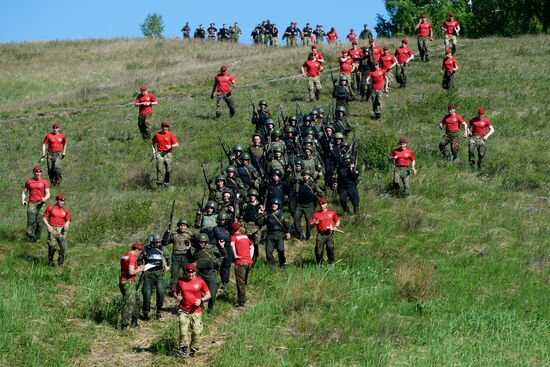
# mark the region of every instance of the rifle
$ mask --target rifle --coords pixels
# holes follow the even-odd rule
[[[331,76],[331,80],[334,88],[337,84],[337,80],[334,78],[333,74],[333,71],[331,70],[330,72]]]
[[[211,180],[209,179],[204,166],[204,163],[201,163],[201,166],[203,173],[204,178],[207,186],[210,191]]]
[[[278,105],[279,112],[282,120],[284,124],[284,127],[286,127],[286,124],[287,120],[284,114],[284,112],[281,105]]]
[[[220,158],[220,174],[223,175],[224,173],[223,157],[223,155],[221,155]]]
[[[256,107],[251,97],[249,97],[251,106],[252,108],[253,116],[258,116],[258,111],[257,113]]]
[[[223,151],[228,158],[230,162],[231,160],[231,152],[228,146],[227,147],[223,141],[222,141],[220,137],[218,137],[218,139],[223,150]]]
[[[174,198],[172,203],[171,210],[170,214],[169,221],[168,231],[171,232],[173,224],[174,213],[175,205],[176,200]]]
[[[296,115],[298,119],[298,122],[301,123],[302,121],[303,115],[302,113],[300,104],[297,101],[296,103]]]

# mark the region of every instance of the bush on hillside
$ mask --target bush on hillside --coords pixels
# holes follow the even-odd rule
[[[388,168],[390,164],[388,157],[396,145],[397,138],[393,135],[381,129],[379,130],[375,130],[367,137],[361,138],[358,148],[358,160],[359,164],[367,169],[371,169],[384,170]]]

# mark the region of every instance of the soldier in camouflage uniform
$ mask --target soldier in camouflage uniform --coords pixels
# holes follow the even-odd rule
[[[254,250],[253,262],[255,263],[259,254],[259,246],[261,238],[261,233],[260,226],[258,226],[257,221],[260,215],[264,213],[265,209],[263,205],[259,201],[259,194],[257,190],[252,188],[248,190],[247,197],[248,201],[243,204],[240,211],[241,215],[241,222],[244,229],[244,233],[249,237],[253,244]]]
[[[295,184],[296,209],[294,215],[294,226],[296,237],[301,240],[305,239],[309,240],[311,234],[311,230],[309,220],[312,216],[315,209],[315,204],[320,198],[324,196],[324,193],[314,181],[311,176],[311,172],[306,167],[301,174],[303,179]],[[301,226],[302,217],[305,217],[306,221],[306,232],[304,237]]]
[[[255,127],[255,133],[263,137],[265,136],[266,130],[266,121],[272,117],[268,110],[268,103],[264,100],[260,100],[258,104],[259,108],[257,109],[254,108],[251,120],[251,122]]]
[[[262,216],[258,220],[258,224],[261,226],[266,226],[266,259],[269,265],[273,267],[276,265],[275,259],[273,256],[273,251],[277,249],[279,267],[284,267],[286,264],[284,241],[290,239],[290,227],[287,222],[282,208],[283,203],[281,199],[275,197],[270,200],[271,209],[270,212]]]
[[[205,281],[210,291],[212,297],[208,302],[208,312],[212,312],[215,302],[218,288],[217,277],[217,273],[223,260],[226,256],[226,250],[213,244],[209,244],[209,239],[208,235],[202,233],[197,236],[198,246],[194,253],[194,257],[199,277]]]
[[[311,23],[306,23],[306,25],[302,30],[301,36],[302,40],[302,46],[307,46],[307,47],[311,46],[311,36],[313,33],[313,29],[310,24]]]
[[[334,124],[335,132],[339,132],[343,134],[345,138],[352,130],[352,128],[347,117],[347,113],[346,108],[342,106],[338,106],[335,110],[335,115]]]
[[[287,172],[288,164],[288,162],[281,147],[281,146],[278,145],[273,148],[273,157],[269,163],[268,162],[267,170],[270,174],[274,171],[272,170],[278,169],[282,172]]]
[[[252,162],[252,164],[256,170],[259,170],[261,166],[265,165],[266,157],[266,148],[262,142],[262,138],[260,134],[254,134],[252,137],[252,143],[248,149],[248,153]]]
[[[162,241],[162,246],[166,248],[169,244],[173,244],[171,260],[172,264],[171,269],[171,276],[168,294],[171,295],[180,276],[180,270],[184,270],[187,263],[190,263],[191,257],[191,248],[195,240],[195,236],[192,232],[188,230],[188,222],[183,218],[178,220],[177,225],[177,229],[174,233],[168,230],[164,233]]]
[[[222,201],[223,197],[223,193],[227,190],[226,183],[226,179],[224,175],[219,175],[215,177],[214,182],[214,187],[211,187],[208,199],[210,201],[214,201],[217,205]]]
[[[46,135],[43,141],[42,148],[42,154],[40,162],[47,160],[48,174],[50,181],[54,187],[60,184],[62,179],[61,161],[66,157],[67,142],[65,136],[60,131],[60,123],[54,123],[52,127],[52,132]]]
[[[239,43],[239,39],[241,34],[242,34],[242,31],[239,26],[237,22],[235,22],[234,25],[229,27],[232,42],[237,43]]]
[[[349,84],[349,79],[347,75],[340,75],[339,79],[339,83],[334,86],[332,95],[336,102],[336,107],[342,107],[346,109],[348,108],[348,102],[352,100],[354,95],[352,89]]]
[[[56,252],[59,251],[57,266],[62,267],[66,258],[67,246],[66,233],[70,226],[71,216],[67,207],[64,206],[65,198],[64,194],[58,194],[56,197],[56,204],[47,207],[43,215],[43,222],[47,229],[48,233],[48,253],[49,265],[53,267],[54,265],[54,257]]]
[[[234,165],[229,165],[226,169],[226,187],[232,191],[236,195],[238,200],[241,197],[246,196],[246,192],[247,188],[246,189],[242,181],[237,175],[237,169]]]
[[[222,200],[218,204],[218,213],[226,212],[229,216],[229,218],[233,222],[238,215],[238,209],[239,209],[237,200],[229,189],[226,189],[222,195]],[[219,220],[219,214],[218,216],[218,222]]]
[[[216,209],[218,204],[214,201],[208,201],[205,206],[204,210],[198,210],[196,214],[195,222],[194,224],[195,228],[200,229],[200,233],[205,233],[210,239],[212,244],[214,242],[214,238],[212,233],[212,229],[216,226],[217,218]]]
[[[253,188],[259,189],[260,186],[261,176],[254,166],[250,164],[250,155],[247,153],[243,153],[242,157],[243,165],[239,167],[237,171],[239,177],[243,183],[244,187],[248,190],[248,189]],[[263,164],[259,163],[262,165],[260,167],[263,171]]]
[[[123,255],[120,260],[121,272],[119,286],[122,296],[122,312],[121,329],[127,329],[130,324],[133,328],[139,326],[137,321],[139,314],[136,281],[136,275],[144,271],[144,265],[137,266],[137,258],[143,250],[143,246],[140,244],[133,244],[131,250]]]
[[[269,153],[273,153],[275,147],[279,147],[283,154],[283,156],[286,156],[286,144],[281,140],[282,134],[281,130],[279,129],[274,129],[273,134],[272,132],[271,138],[266,147],[266,149],[268,153],[268,159],[272,158]]]
[[[160,321],[163,307],[164,299],[166,288],[164,273],[170,270],[170,257],[166,248],[161,246],[162,239],[160,235],[155,234],[150,237],[150,244],[146,246],[138,259],[138,263],[151,266],[143,275],[143,285],[142,289],[143,301],[143,314],[142,318],[145,322],[149,320],[150,303],[153,287],[156,289],[156,319]]]
[[[291,162],[299,156],[301,155],[302,149],[299,137],[296,128],[289,125],[285,127],[285,136],[283,140],[286,146],[286,150],[288,158]],[[295,116],[291,116],[291,118],[295,118]],[[293,120],[289,120],[289,122]]]
[[[312,154],[313,148],[309,146],[304,146],[304,156],[302,160],[303,162],[303,169],[309,171],[314,181],[321,179],[324,175],[324,171],[321,160],[318,156],[313,156]]]
[[[243,146],[240,144],[236,144],[232,149],[232,153],[230,157],[229,158],[229,164],[238,167],[242,166],[242,162]]]
[[[287,27],[283,36],[283,40],[284,39],[286,38],[287,42],[287,46],[293,47],[297,47],[298,45],[298,40],[301,35],[300,29],[297,27],[297,23],[295,22],[291,22],[290,26]]]

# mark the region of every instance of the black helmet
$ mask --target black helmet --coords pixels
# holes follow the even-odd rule
[[[319,115],[324,114],[324,109],[322,108],[318,108],[318,113]]]
[[[348,81],[348,76],[346,75],[340,75],[339,79],[341,80],[339,81]]]
[[[280,177],[281,179],[283,176],[283,174],[281,170],[276,168],[277,169],[273,169],[272,171],[272,175],[276,175]]]
[[[310,122],[312,121],[312,117],[309,115],[307,115],[303,117],[303,121],[306,122],[306,121]]]
[[[162,241],[162,237],[161,236],[157,234],[154,234],[150,236],[150,242],[153,243],[160,243]]]
[[[276,197],[275,197],[271,199],[270,203],[271,205],[276,204],[280,207],[282,204],[282,202],[280,198]]]
[[[315,108],[311,110],[310,115],[318,115],[319,113],[318,109]]]
[[[181,225],[185,225],[188,226],[188,222],[184,219],[182,218],[177,221],[177,226]]]
[[[298,119],[296,115],[292,115],[287,119],[290,121],[294,120],[297,121]]]

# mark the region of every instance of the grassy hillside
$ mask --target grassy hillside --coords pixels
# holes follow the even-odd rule
[[[251,304],[242,312],[234,312],[235,291],[223,297],[213,315],[206,316],[205,350],[197,360],[198,365],[313,366],[545,366],[550,359],[550,277],[549,138],[550,78],[546,72],[550,51],[549,36],[508,39],[500,38],[461,41],[457,58],[461,66],[453,93],[441,90],[438,58],[427,64],[412,62],[407,89],[393,88],[384,102],[382,120],[371,120],[371,103],[352,103],[352,118],[361,147],[362,163],[369,163],[389,146],[383,142],[407,135],[417,156],[418,175],[412,177],[412,195],[404,200],[387,195],[392,170],[363,170],[360,189],[362,204],[360,214],[347,220],[336,240],[337,265],[315,267],[312,242],[290,241],[287,245],[291,265],[284,271],[273,271],[260,264],[250,277]],[[77,365],[92,366],[153,365],[181,365],[174,353],[177,345],[177,319],[168,310],[162,322],[151,322],[126,334],[118,330],[118,259],[131,243],[144,240],[148,234],[166,229],[171,200],[176,198],[176,215],[192,219],[204,186],[199,163],[205,161],[213,174],[220,160],[219,136],[230,144],[248,144],[251,132],[249,98],[268,100],[273,112],[278,103],[290,114],[298,100],[304,111],[310,108],[305,79],[293,78],[307,54],[303,49],[265,49],[240,45],[121,39],[0,45],[0,123],[5,137],[1,146],[0,204],[0,365],[41,366]],[[74,219],[69,236],[68,264],[62,272],[47,267],[45,237],[37,244],[29,244],[24,237],[25,211],[20,204],[20,192],[40,154],[41,140],[56,120],[69,140],[63,187],[52,189],[52,196],[63,191]],[[451,101],[465,120],[473,117],[478,106],[484,105],[496,131],[489,141],[485,168],[479,174],[467,170],[467,140],[462,143],[460,166],[441,160],[437,146],[443,133],[436,127]],[[154,174],[149,145],[141,140],[136,124],[137,112],[132,102],[140,84],[147,84],[160,100],[153,117],[156,124],[167,119],[183,146],[175,152],[174,190],[158,191],[151,179]],[[222,62],[237,79],[235,95],[237,118],[214,121],[214,102],[208,98],[213,76]],[[320,106],[331,103],[328,75]],[[324,48],[331,68],[340,49]],[[443,52],[439,41],[432,44],[438,57]],[[337,199],[331,196],[331,205],[340,211]]]

